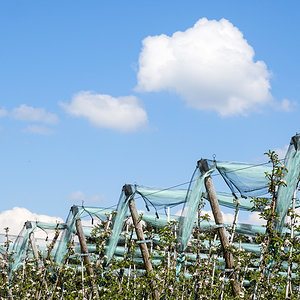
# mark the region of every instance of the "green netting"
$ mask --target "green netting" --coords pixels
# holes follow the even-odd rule
[[[133,185],[134,193],[140,195],[145,202],[147,209],[149,204],[156,209],[163,207],[178,205],[184,203],[184,208],[179,219],[179,232],[178,239],[179,251],[183,251],[188,243],[194,224],[198,204],[201,197],[205,178],[213,173],[216,167],[230,188],[235,197],[232,196],[226,193],[217,193],[217,195],[220,205],[232,208],[236,206],[235,198],[239,204],[239,209],[249,210],[252,207],[251,198],[246,196],[255,196],[266,195],[268,188],[266,184],[267,180],[265,176],[265,172],[271,172],[271,167],[265,164],[257,165],[233,162],[209,161],[210,166],[210,170],[202,175],[198,167],[194,173],[188,190],[173,190],[152,188]],[[113,255],[116,246],[118,242],[118,237],[122,229],[123,223],[128,210],[128,204],[125,200],[124,194],[120,199],[117,211],[117,215],[114,222],[113,233],[109,243],[109,248],[107,254],[109,261]],[[265,228],[258,226],[242,225],[237,227],[237,232],[255,235],[256,232],[264,232]],[[162,216],[154,219],[145,215],[144,220],[149,222],[155,226],[164,226],[166,218]],[[202,195],[207,198],[206,193]],[[238,195],[242,197],[236,197]]]
[[[35,224],[30,228],[29,229],[25,222],[25,224],[19,236],[15,242],[13,247],[12,249],[13,253],[11,262],[10,263],[10,270],[13,271],[18,268],[21,263],[22,265],[22,263],[27,246],[28,240],[30,235],[36,227]]]
[[[145,201],[147,208],[149,209],[148,205],[152,206],[156,209],[162,207],[171,207],[185,202],[186,190],[181,190],[159,189],[136,185],[131,185],[133,193],[130,197],[142,198],[139,200]],[[106,253],[107,257],[107,262],[109,262],[114,254],[119,238],[121,232],[125,218],[128,214],[128,203],[130,199],[126,197],[124,191],[122,191],[118,204],[116,217],[114,219],[112,232]]]
[[[6,252],[6,248],[5,247],[0,245],[0,259],[3,258]]]
[[[265,172],[271,172],[271,167],[265,164],[257,165],[233,162],[208,161],[209,171],[202,175],[201,170],[197,167],[192,177],[189,188],[185,190],[151,188],[139,185],[131,185],[132,194],[128,199],[125,195],[124,191],[122,191],[117,208],[116,214],[113,220],[112,233],[106,248],[107,262],[114,256],[124,256],[124,250],[120,245],[124,244],[124,238],[121,234],[125,220],[128,216],[128,203],[132,196],[137,201],[144,201],[147,207],[151,206],[156,210],[167,207],[184,204],[181,216],[171,216],[170,220],[178,220],[178,256],[179,260],[189,244],[193,228],[197,222],[197,208],[201,197],[209,198],[203,191],[205,178],[213,173],[217,168],[234,195],[222,192],[216,193],[220,205],[234,209],[238,200],[239,209],[248,210],[252,205],[250,196],[256,196],[267,195]],[[276,227],[283,233],[289,233],[288,229],[283,227],[287,210],[290,205],[299,175],[300,165],[300,138],[297,134],[292,140],[285,161],[288,172],[285,177],[288,187],[280,187],[278,191],[278,198],[276,210],[281,218]],[[76,232],[75,221],[85,216],[96,217],[103,219],[113,212],[107,209],[92,207],[81,207],[73,206],[65,224],[59,229],[64,231],[55,249],[55,259],[56,263],[62,263],[67,251],[67,245]],[[27,250],[29,237],[32,232],[37,228],[48,230],[55,230],[57,224],[50,224],[38,222],[32,222],[32,226],[24,228],[21,234],[16,240],[13,247],[15,253],[13,270],[21,264]],[[250,236],[259,233],[263,234],[266,230],[264,226],[238,223],[235,230],[239,233]],[[154,227],[161,228],[167,224],[168,218],[163,215],[143,214],[143,220]],[[214,221],[203,221],[201,223],[201,230],[211,230],[218,227]],[[260,250],[258,245],[252,244],[242,244],[242,248],[257,254]],[[82,226],[85,236],[89,237],[91,233],[91,227]],[[96,245],[87,245],[90,252],[96,252]],[[154,235],[153,243],[160,243],[159,238]],[[227,223],[221,226],[232,227],[232,223]],[[80,248],[77,244],[74,250],[80,252]],[[39,248],[46,252],[42,244]]]
[[[10,266],[13,271],[20,266],[30,250],[29,239],[30,234],[34,232],[38,228],[46,230],[50,230],[55,231],[57,224],[37,222],[27,222],[19,236],[12,247],[14,263]],[[65,234],[60,239],[56,248],[56,253],[57,257],[56,262],[61,263],[63,258],[67,252],[67,247],[63,248],[62,245],[66,245],[70,235],[76,234],[76,231],[72,225],[79,216],[79,215],[83,216],[85,211],[92,217],[95,215],[103,217],[113,212],[110,210],[98,209],[85,207],[85,208],[78,209],[78,213],[74,215],[72,210],[68,220],[69,227],[65,224],[59,224],[57,229],[67,231],[69,235]],[[264,234],[266,229],[264,226],[238,223],[236,228],[236,232],[245,235],[252,236],[257,233]],[[158,219],[154,214],[143,214],[142,219],[154,227],[161,228],[168,224],[167,217],[162,216]],[[119,256],[124,256],[124,247],[119,245],[124,245],[125,237],[119,234],[117,239],[115,239],[117,244],[112,255]],[[260,249],[259,245],[253,244],[242,243],[241,246],[244,250],[254,253],[259,253]],[[201,223],[201,230],[212,230],[218,227],[213,221],[202,220]],[[47,255],[47,248],[45,244],[37,244],[38,248],[44,257]],[[86,237],[90,236],[91,227],[83,226],[83,231]],[[90,253],[96,252],[96,244],[88,244],[87,246]],[[153,239],[153,244],[161,244],[157,234],[154,234]],[[81,250],[79,245],[75,245],[75,252],[80,254]],[[179,220],[180,216],[170,216],[170,220]],[[192,225],[196,226],[197,217],[195,216]],[[232,227],[232,223],[225,223],[225,227]],[[137,240],[136,234],[133,234],[132,239]],[[289,232],[289,230],[283,227],[283,232]],[[140,257],[139,250],[137,250],[138,257]],[[204,240],[203,245],[207,246],[207,244]],[[104,248],[108,251],[109,247],[108,246]],[[299,235],[298,231],[295,235]]]
[[[178,190],[170,189],[165,189],[153,188],[142,186],[136,186],[136,190],[142,197],[145,201],[150,203],[153,207],[159,208],[160,206],[165,207],[170,206],[168,207],[174,206],[185,203],[187,192],[187,190],[183,189]],[[251,201],[251,197],[236,197],[231,194],[224,192],[217,192],[217,197],[220,205],[230,208],[236,208],[236,200],[239,204],[239,209],[244,210],[250,210],[254,204]],[[201,195],[208,200],[208,196],[206,192]],[[236,166],[234,163],[234,168],[229,172],[234,173]],[[223,162],[216,162],[219,163],[223,165]],[[265,176],[264,172],[262,176]],[[266,185],[266,179],[265,182]]]
[[[137,185],[135,185],[136,193],[137,193],[142,196],[146,203],[156,208],[165,207],[170,207],[178,205],[184,203],[186,198],[187,190],[183,189],[176,190],[174,189],[164,189],[154,188]]]
[[[140,189],[140,186],[137,186],[137,191],[141,194],[143,199],[150,202],[154,207],[161,207],[159,206],[165,207],[178,205],[185,202],[186,196],[188,190],[165,190],[157,188],[143,187],[143,189]],[[251,202],[252,198],[250,197],[244,198],[246,197],[234,197],[232,194],[224,192],[216,192],[219,203],[222,206],[234,209],[239,202],[239,209],[242,210],[248,211],[252,209],[253,203]],[[208,196],[206,192],[202,193],[202,197],[209,200]],[[300,204],[296,204],[296,208],[300,206]],[[172,199],[173,196],[176,199]]]
[[[235,247],[243,249],[248,252],[255,253],[258,257],[260,253],[260,246],[256,244],[250,243],[234,243]],[[159,264],[161,260],[164,255],[164,251],[155,251],[151,254],[153,258],[152,263]],[[126,250],[125,246],[117,246],[114,254],[115,258],[123,258]],[[185,254],[186,260],[195,261],[197,257],[197,254],[191,253],[186,252]],[[87,247],[90,254],[97,253],[97,248],[95,244],[87,244]],[[136,263],[139,259],[142,264],[142,255],[140,249],[136,249],[134,256]],[[201,244],[201,250],[208,250],[211,244],[207,241],[203,241]],[[45,245],[38,245],[39,250],[46,255],[46,249]],[[75,244],[74,249],[76,253],[81,253],[81,249],[79,244]],[[201,258],[206,260],[209,254],[201,253]],[[283,268],[287,268],[288,265],[287,262],[283,262]],[[94,256],[91,256],[91,260],[93,261],[98,257]],[[219,246],[219,241],[215,241],[215,246]],[[218,257],[218,262],[223,262],[222,258]],[[160,242],[158,237],[155,237],[156,240],[159,245]],[[297,265],[293,264],[293,269],[296,269]],[[133,240],[137,240],[137,238],[134,234]],[[75,255],[71,256],[73,258],[79,258]],[[194,244],[197,241],[193,240]],[[256,261],[253,261],[254,266]],[[25,250],[28,252],[28,249]]]
[[[29,245],[29,240],[30,234],[31,234],[38,228],[44,230],[55,230],[57,226],[57,224],[53,223],[48,223],[36,221],[27,221],[13,245],[12,249],[12,253],[10,269],[12,271],[18,268],[22,263],[26,255],[27,250]],[[61,230],[64,228],[64,224],[59,224],[57,228]]]
[[[265,195],[268,193],[267,180],[265,176],[266,172],[270,173],[272,170],[272,166],[265,164],[257,165],[245,163],[237,162],[226,162],[216,161],[216,167],[233,193],[244,197],[253,196],[257,197]]]
[[[125,193],[123,189],[122,191],[119,200],[118,206],[117,209],[117,213],[113,223],[113,227],[111,237],[110,236],[108,247],[106,253],[107,258],[107,262],[109,262],[114,254],[119,238],[120,234],[122,230],[124,220],[128,210],[128,203],[130,199],[130,196],[128,199],[125,195]],[[134,197],[134,194],[132,194],[131,197]]]
[[[251,198],[244,198],[240,197],[236,198],[231,194],[223,192],[217,192],[217,198],[220,205],[223,206],[230,208],[235,208],[237,204],[238,201],[239,205],[239,209],[244,210],[250,210],[253,205],[253,203],[251,203]],[[207,193],[203,193],[203,197],[208,200],[209,200]]]
[[[192,177],[190,186],[188,190],[186,198],[184,207],[179,222],[178,248],[180,252],[184,251],[190,238],[191,233],[194,225],[195,216],[197,211],[198,205],[202,195],[202,190],[204,185],[204,181],[206,177],[210,176],[210,174],[215,170],[213,165],[210,170],[202,175],[198,167],[196,169]]]
[[[72,233],[75,227],[75,220],[76,220],[72,211],[72,209],[71,209],[66,222],[66,226],[65,230],[64,230],[55,255],[54,260],[59,264],[61,264],[62,263],[66,252],[67,252],[68,244],[73,234],[74,233]]]
[[[154,227],[155,228],[162,228],[167,225],[168,221],[168,217],[164,215],[160,215],[158,219],[157,216],[152,214],[143,214],[143,215],[142,219],[148,224]],[[176,216],[172,215],[170,216],[170,220],[180,221],[179,220],[180,216]]]
[[[61,264],[67,252],[68,244],[72,238],[75,233],[76,235],[75,221],[80,218],[85,214],[89,215],[91,217],[96,216],[100,218],[105,218],[107,214],[111,213],[111,210],[103,208],[88,207],[78,206],[72,206],[71,210],[70,211],[66,222],[66,226],[56,251],[54,259],[57,263]],[[86,228],[83,230],[85,234],[90,234],[90,229]]]
[[[236,232],[242,234],[250,236],[253,236],[258,233],[263,234],[265,233],[266,227],[261,225],[257,225],[244,223],[238,223],[236,226]],[[167,225],[168,219],[164,216],[160,216],[159,219],[154,215],[148,214],[144,214],[142,218],[146,223],[151,225],[156,228],[162,228]],[[204,230],[211,230],[217,228],[217,227],[214,221],[210,221],[202,220],[201,223],[201,229]],[[174,215],[170,216],[170,220],[180,221],[180,216],[172,216]],[[195,212],[194,220],[193,218],[191,224],[196,227],[197,217]],[[224,224],[225,227],[232,227],[232,223],[226,222]],[[283,231],[285,232],[289,232],[288,228],[284,228]]]
[[[275,223],[275,229],[280,232],[283,229],[285,217],[290,206],[293,198],[300,175],[300,134],[296,134],[291,140],[285,159],[285,165],[287,172],[284,177],[284,179],[286,182],[286,186],[281,185],[278,189],[277,197],[276,210],[279,216],[279,220]]]

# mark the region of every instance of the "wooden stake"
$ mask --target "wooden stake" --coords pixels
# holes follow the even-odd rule
[[[104,225],[103,232],[104,237],[106,233],[109,229],[109,226],[111,222],[112,217],[112,213],[111,215],[110,213]],[[103,255],[103,253],[101,253],[102,251],[98,253],[98,259],[96,261],[96,267],[99,267],[101,263],[101,255]]]
[[[217,197],[211,176],[205,177],[205,185],[209,198],[209,200],[215,221],[216,225],[220,225],[221,226],[217,229],[222,247],[226,264],[226,268],[232,270],[231,274],[228,278],[233,279],[231,282],[233,293],[235,297],[239,297],[240,292],[240,288],[235,276],[234,269],[234,262],[233,255],[229,248],[230,244],[227,237],[225,228],[223,227],[224,225],[223,215],[222,215]],[[206,159],[201,159],[198,163],[198,167],[201,171],[204,175],[209,169]]]
[[[90,256],[89,258],[87,246],[84,233],[83,234],[83,230],[81,220],[82,219],[78,218],[75,221],[76,231],[77,229],[77,234],[79,239],[81,251],[82,254],[86,254],[84,256],[84,261],[87,272],[89,276],[92,276],[93,274],[93,270],[90,265],[91,265]],[[76,206],[72,206],[71,211],[72,209],[73,216],[75,217],[78,212],[78,207]]]
[[[211,278],[211,284],[210,297],[212,298],[214,282],[215,271],[216,263],[214,257],[215,255],[212,256],[213,258],[213,268]],[[208,265],[210,264],[211,256],[211,254],[212,250],[215,250],[215,245],[217,237],[217,234],[215,234],[214,238],[213,243],[210,247],[208,259]]]
[[[112,218],[112,214],[109,214],[109,216],[104,226],[104,234],[108,229]]]
[[[46,259],[46,260],[50,259],[50,256],[56,242],[59,236],[60,232],[58,226],[59,228],[59,224],[57,224],[56,227],[55,231],[55,235],[50,244],[48,248]]]
[[[93,274],[94,276],[93,270],[91,266],[91,263],[85,238],[85,237],[82,226],[81,220],[82,219],[78,218],[75,220],[75,224],[80,244],[81,252],[83,254],[84,262],[87,272],[87,273],[91,278],[92,285],[94,288],[94,283]],[[72,206],[71,209],[72,212],[74,217],[77,215],[78,211],[78,207],[76,206]],[[96,298],[99,299],[98,291],[96,290],[95,289]]]
[[[30,235],[29,239],[30,239],[31,246],[33,251],[34,257],[37,261],[37,264],[39,264],[39,258],[37,246],[35,240],[34,234],[33,231]]]
[[[34,233],[32,231],[29,235],[29,242],[30,242],[34,258],[37,260],[37,263],[39,259],[38,252],[34,237]],[[28,230],[32,228],[32,224],[31,221],[26,221],[25,224],[26,229],[28,229]]]
[[[233,244],[234,238],[235,233],[236,229],[237,220],[239,212],[239,203],[237,198],[236,200],[236,204],[235,213],[234,217],[232,230],[230,240],[230,244]]]
[[[289,292],[292,296],[292,288],[291,284],[292,278],[292,262],[293,244],[291,244],[290,248],[289,261],[287,273],[287,277],[286,294],[285,293],[286,300],[289,296]],[[291,218],[291,240],[295,239],[294,238],[294,231],[295,219],[294,214]],[[295,212],[295,207],[296,195],[297,187],[294,193],[292,204],[292,209],[293,215]]]
[[[141,243],[139,243],[139,245],[142,255],[146,271],[151,276],[153,272],[152,264],[151,263],[147,246],[145,242],[144,235],[141,222],[139,222],[138,214],[137,211],[134,199],[135,198],[131,197],[133,193],[130,185],[124,185],[123,188],[124,193],[127,198],[126,201],[129,199],[129,207],[136,232],[138,239]],[[154,281],[152,278],[151,281],[152,295],[153,299],[159,299],[159,295]]]

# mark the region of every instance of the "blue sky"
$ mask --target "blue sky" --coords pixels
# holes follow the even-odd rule
[[[1,205],[0,212],[18,207],[25,208],[34,213],[65,218],[71,205],[84,198],[86,205],[109,206],[116,204],[123,184],[130,183],[167,187],[189,180],[198,159],[202,157],[211,158],[215,154],[218,160],[257,162],[268,149],[283,149],[299,128],[300,61],[299,12],[299,1],[75,1],[1,1],[0,6],[0,96],[1,187],[0,192]]]

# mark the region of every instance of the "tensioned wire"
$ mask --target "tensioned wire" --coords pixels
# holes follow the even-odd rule
[[[146,196],[150,196],[161,192],[173,189],[177,187],[183,186],[194,182],[198,179],[192,179],[192,180],[182,183],[159,190],[151,193],[145,194],[144,193],[145,198]],[[264,162],[266,163],[257,164],[249,166],[228,171],[227,173],[231,173],[242,170],[247,169],[253,168],[265,165],[270,164],[270,162]],[[218,173],[210,175],[211,177],[222,176],[220,173]],[[139,199],[143,197],[139,195],[140,196],[136,196],[135,199]],[[284,161],[284,159],[280,159],[280,161]],[[149,199],[148,201],[150,201]]]
[[[157,191],[146,194],[143,195],[145,196],[149,196],[160,193],[161,192],[174,189],[175,188],[189,184],[190,184],[196,181],[198,179],[195,179],[191,180],[181,183],[165,188],[161,189]],[[270,162],[264,162],[266,163],[257,164],[249,166],[228,171],[227,173],[231,173],[242,170],[247,169],[253,168],[264,165],[270,164]],[[103,208],[105,209],[108,209],[113,208],[117,206],[117,204],[107,207]],[[221,176],[220,172],[215,174],[212,174],[211,177]],[[139,195],[135,197],[135,199],[139,199],[143,197],[140,195]],[[284,161],[284,159],[280,159],[280,161]]]

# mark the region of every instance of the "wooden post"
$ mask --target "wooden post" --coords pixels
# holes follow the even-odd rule
[[[104,234],[108,229],[112,218],[112,214],[109,214],[109,216],[104,226]]]
[[[111,221],[112,217],[112,213],[110,213],[104,225],[103,232],[104,237],[109,228]],[[103,255],[102,251],[98,253],[98,259],[96,261],[96,267],[99,267],[101,263],[101,254],[103,257]]]
[[[39,258],[37,246],[35,240],[34,234],[33,231],[30,235],[30,241],[34,256],[34,257],[37,261],[37,263],[39,262]]]
[[[235,198],[236,201],[236,205],[234,218],[233,223],[232,230],[230,238],[230,244],[233,244],[235,232],[236,230],[237,219],[239,214],[239,203],[237,198]]]
[[[38,249],[36,244],[34,236],[34,232],[32,231],[29,235],[29,241],[31,245],[32,250],[35,261],[36,259],[36,264],[39,270],[40,268],[40,262],[38,253]],[[30,229],[32,228],[32,224],[31,221],[26,221],[25,224],[26,229]],[[40,292],[38,288],[35,294],[35,299],[39,299]],[[40,283],[39,286],[41,285],[41,281],[38,283]]]
[[[226,266],[226,268],[232,270],[229,278],[233,279],[231,282],[233,293],[235,297],[239,297],[240,292],[240,288],[235,276],[234,271],[234,262],[233,255],[229,248],[230,244],[227,237],[225,228],[223,227],[224,225],[223,215],[222,215],[217,197],[211,176],[205,177],[205,185],[209,198],[209,200],[215,221],[216,225],[221,225],[217,228],[224,255]],[[203,174],[210,170],[209,169],[208,164],[206,159],[202,159],[198,161],[198,167]]]
[[[127,199],[126,198],[126,202],[129,198],[129,207],[136,232],[138,239],[141,243],[139,243],[139,245],[142,255],[146,271],[150,276],[153,272],[152,264],[151,263],[147,246],[145,242],[144,236],[142,228],[142,224],[139,221],[138,215],[134,199],[134,198],[130,196],[133,194],[132,189],[130,185],[123,185],[123,190]],[[151,279],[151,281],[152,295],[153,299],[159,299],[159,296],[155,283],[153,279]]]
[[[289,265],[288,263],[287,278],[286,292],[285,296],[287,300],[289,296],[289,292],[292,296],[292,287],[291,283],[292,279],[292,262],[293,244],[291,244],[290,248],[289,261],[288,259]],[[291,218],[291,239],[293,242],[294,236],[295,217],[295,215],[294,217],[294,214]],[[292,202],[292,210],[293,214],[295,213],[295,209],[296,195],[297,187],[296,190],[295,190]]]
[[[34,258],[36,259],[38,265],[39,259],[38,251],[35,241],[34,234],[32,231],[29,236],[29,239],[33,253]],[[25,224],[26,229],[31,229],[32,227],[31,221],[26,221]]]
[[[85,237],[82,226],[81,219],[76,217],[75,224],[80,244],[81,252],[83,254],[85,266],[87,271],[87,273],[91,278],[92,285],[94,288],[94,283],[93,274],[94,276],[93,270],[91,266],[91,263],[85,238]],[[71,207],[71,211],[72,211],[74,217],[77,215],[78,211],[78,207],[74,205],[74,206]],[[99,299],[99,295],[97,290],[95,290],[96,298]]]
[[[59,228],[59,224],[57,223],[55,231],[55,233],[54,237],[51,242],[48,248],[46,259],[46,260],[50,259],[51,253],[58,238],[60,233]]]
[[[75,223],[76,229],[80,244],[81,252],[83,255],[84,253],[84,261],[88,275],[90,276],[93,275],[93,270],[90,265],[91,265],[90,258],[88,254],[88,251],[84,233],[83,230],[81,220],[82,219],[78,218],[75,221]],[[72,209],[73,216],[75,217],[78,212],[78,207],[76,206],[72,206],[71,211]]]

